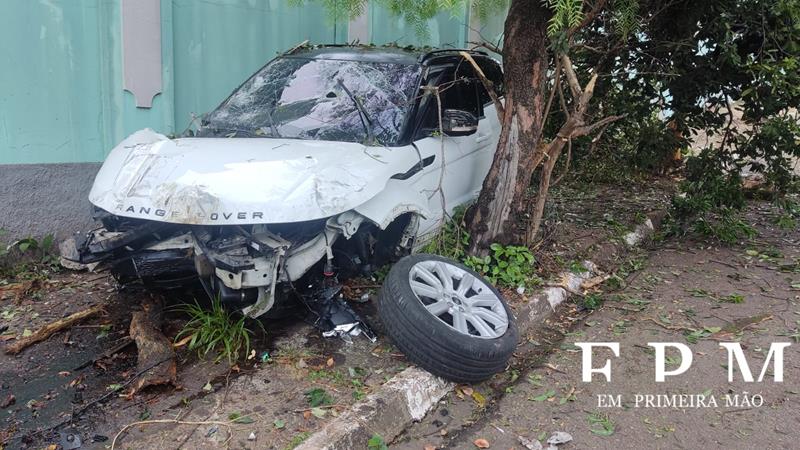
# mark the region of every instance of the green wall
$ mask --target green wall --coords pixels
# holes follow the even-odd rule
[[[414,26],[409,25],[400,17],[393,15],[388,9],[375,5],[371,5],[368,12],[369,16],[369,35],[374,43],[396,43],[400,45],[432,45],[446,48],[451,47],[464,47],[467,37],[469,18],[467,10],[452,12],[442,12],[427,22],[427,36],[421,37]]]
[[[3,0],[4,11],[0,19],[0,164],[28,163],[101,162],[110,149],[131,132],[146,127],[168,134],[184,131],[193,113],[200,114],[213,108],[253,72],[278,53],[306,39],[314,43],[346,43],[348,36],[348,24],[330,20],[322,8],[313,2],[301,7],[290,7],[287,0],[161,0],[163,88],[150,109],[135,108],[133,95],[122,90],[122,65],[120,23],[120,0]],[[384,9],[373,5],[368,12],[368,32],[372,43],[428,44],[438,46],[463,46],[467,35],[468,11],[456,14],[443,13],[429,22],[429,37],[421,40],[413,29]]]

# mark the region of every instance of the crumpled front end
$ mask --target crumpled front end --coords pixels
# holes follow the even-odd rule
[[[300,223],[265,225],[212,227],[208,226],[190,226],[124,218],[101,212],[100,218],[104,227],[66,241],[61,246],[62,257],[74,263],[99,265],[108,269],[122,283],[140,280],[147,284],[170,288],[199,280],[210,296],[217,297],[225,304],[239,308],[249,317],[259,317],[271,310],[277,302],[284,302],[294,288],[293,283],[302,279],[316,267],[320,273],[319,280],[333,275],[333,245],[341,238],[350,239],[359,228],[365,218],[354,212],[348,212],[326,219]],[[327,286],[319,285],[298,294],[302,296],[320,294]]]

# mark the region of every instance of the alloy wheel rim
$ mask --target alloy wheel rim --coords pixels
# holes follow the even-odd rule
[[[409,273],[409,283],[413,292],[429,313],[459,333],[473,337],[488,339],[497,338],[503,335],[509,326],[509,318],[502,301],[484,281],[454,264],[437,260],[424,260],[413,265]]]

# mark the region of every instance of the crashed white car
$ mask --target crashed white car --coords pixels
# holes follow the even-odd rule
[[[112,150],[98,174],[89,197],[102,227],[62,244],[62,257],[81,264],[101,263],[122,283],[141,281],[149,285],[169,287],[200,281],[209,295],[251,317],[275,317],[293,304],[304,304],[313,322],[327,335],[349,336],[371,332],[341,298],[339,280],[372,272],[388,263],[397,262],[387,277],[379,301],[379,313],[389,336],[411,359],[433,373],[457,381],[480,381],[503,369],[518,339],[512,315],[498,291],[473,271],[456,262],[436,256],[414,253],[440,229],[445,212],[474,199],[490,166],[501,129],[494,105],[471,64],[456,50],[419,51],[394,48],[327,46],[301,48],[270,61],[203,119],[197,132],[175,140],[147,129],[133,134]],[[503,77],[500,65],[482,52],[468,51],[502,98]]]

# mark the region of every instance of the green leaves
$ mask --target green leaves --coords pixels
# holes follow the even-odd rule
[[[320,388],[316,388],[308,391],[304,394],[309,405],[313,408],[321,406],[333,404],[333,399],[324,389]]]
[[[608,436],[612,435],[615,431],[615,423],[609,419],[608,415],[596,413],[593,413],[588,416],[588,420],[590,427],[590,431],[594,434],[601,436]]]
[[[553,38],[573,27],[579,25],[584,15],[582,9],[583,2],[580,0],[543,0],[543,3],[551,9],[553,13],[548,23],[547,34]]]
[[[534,284],[537,280],[534,276],[534,265],[535,259],[528,248],[523,246],[505,246],[495,243],[490,246],[491,253],[482,258],[470,256],[464,260],[464,264],[485,276],[494,284],[512,288]]]
[[[224,358],[231,364],[242,356],[250,352],[250,340],[253,333],[246,325],[246,316],[240,316],[236,318],[233,313],[225,310],[219,298],[212,299],[211,309],[201,307],[198,303],[183,305],[177,309],[189,315],[190,319],[175,338],[176,342],[187,336],[191,336],[188,346],[190,350],[196,350],[201,358],[207,357],[213,350],[220,350],[215,360],[217,362]],[[260,325],[260,322],[254,322]]]
[[[541,402],[549,400],[549,399],[554,397],[557,393],[553,390],[547,390],[546,392],[540,395],[531,397],[530,396],[529,400],[537,402]]]
[[[229,414],[228,418],[232,423],[241,424],[249,424],[254,423],[254,419],[249,416],[243,415],[237,412]]]
[[[639,11],[639,0],[614,0],[612,8],[614,12],[612,16],[615,31],[624,41],[632,33],[638,30],[638,19],[637,15]]]
[[[685,333],[685,338],[689,343],[693,344],[697,343],[699,339],[708,337],[717,332],[721,331],[721,327],[705,327],[698,330],[694,330],[686,334]]]
[[[368,450],[389,450],[382,436],[375,433],[367,442],[367,446]]]

